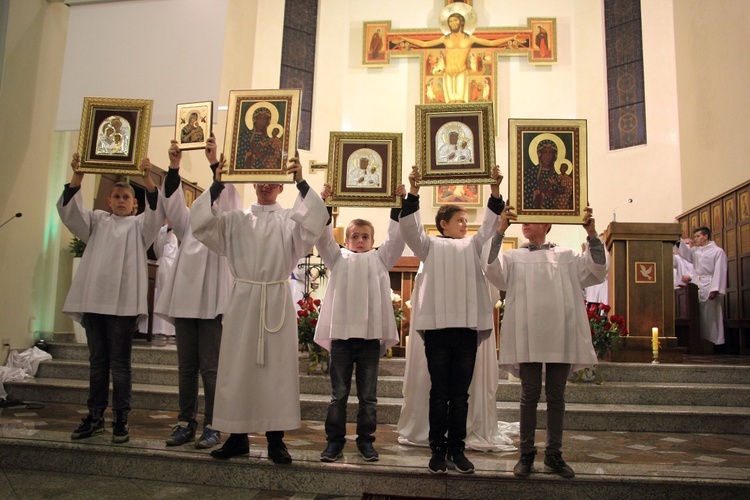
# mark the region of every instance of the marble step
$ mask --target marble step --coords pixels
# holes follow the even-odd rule
[[[750,385],[643,382],[618,382],[606,381],[601,385],[590,383],[569,383],[566,392],[566,400],[571,403],[673,405],[750,406]],[[47,379],[63,379],[88,380],[88,361],[83,361],[54,359],[40,363],[37,377]],[[133,382],[137,384],[162,385],[175,387],[179,384],[177,366],[133,364]],[[304,394],[330,395],[330,381],[326,374],[313,374],[300,376],[300,391]],[[387,375],[380,375],[378,386],[378,397],[401,398],[404,377]],[[500,380],[496,400],[501,401],[519,401],[521,392],[520,383]],[[352,383],[352,394],[356,395],[356,384]]]
[[[516,459],[515,453],[499,461],[493,454],[471,455],[477,470],[473,475],[455,474],[431,475],[424,466],[428,452],[411,451],[412,459],[400,454],[381,454],[380,463],[365,463],[356,456],[331,464],[319,462],[319,451],[296,450],[292,465],[279,466],[267,461],[264,448],[252,444],[249,458],[240,457],[227,461],[212,459],[207,452],[184,447],[165,449],[163,442],[134,438],[125,445],[110,445],[98,442],[71,442],[65,432],[42,439],[0,437],[0,463],[13,464],[13,468],[35,472],[87,473],[90,481],[102,476],[149,480],[173,481],[177,490],[180,483],[228,486],[247,489],[249,498],[251,491],[266,490],[307,493],[292,498],[313,498],[314,494],[360,498],[364,492],[375,495],[484,500],[502,498],[594,498],[601,500],[632,498],[659,498],[665,500],[692,500],[748,498],[750,487],[744,469],[724,471],[725,476],[717,479],[715,468],[703,466],[665,471],[657,470],[650,464],[619,464],[614,468],[597,463],[577,462],[575,479],[565,479],[549,474],[536,474],[526,479],[516,478],[510,472]]]
[[[566,403],[566,430],[593,430],[725,433],[750,434],[750,407],[716,406],[613,404],[602,404]],[[18,399],[24,401],[73,403],[85,406],[87,394],[88,382],[84,380],[69,380],[36,378],[5,384],[10,399]],[[134,384],[132,406],[136,408],[164,410],[178,408],[178,388],[161,385]],[[324,420],[330,396],[322,394],[301,394],[300,399],[302,418],[306,420]],[[380,397],[378,401],[378,423],[395,424],[399,417],[402,399],[397,397]],[[497,402],[498,419],[505,421],[519,421],[518,401]],[[350,396],[347,412],[348,421],[356,421],[356,397]],[[539,425],[543,427],[546,417],[546,404],[540,403]]]
[[[709,364],[661,364],[655,365],[648,363],[616,363],[604,362],[598,367],[607,382],[631,382],[703,384],[750,384],[750,366],[736,366]],[[133,348],[133,364],[177,365],[177,355],[174,345],[160,348],[150,346],[143,342],[137,342]],[[51,342],[50,351],[55,360],[88,360],[88,350],[86,344]],[[390,376],[404,376],[405,358],[382,358],[380,365],[379,375]],[[300,352],[300,373],[305,375],[309,363],[305,354]],[[500,379],[508,379],[507,374],[501,371]]]

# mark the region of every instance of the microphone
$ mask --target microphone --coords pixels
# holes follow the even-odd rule
[[[613,210],[613,215],[612,222],[616,222],[616,210],[619,208],[628,204],[630,204],[634,201],[633,200],[632,198],[629,198],[626,202],[620,205],[616,206]]]
[[[0,223],[0,228],[1,228],[11,221],[13,219],[22,217],[23,213],[19,212],[17,213],[1,224]]]

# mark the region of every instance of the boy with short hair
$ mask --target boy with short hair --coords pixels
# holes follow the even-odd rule
[[[114,185],[107,201],[113,213],[83,208],[80,188],[84,174],[76,171],[81,163],[77,152],[70,163],[74,173],[57,204],[57,208],[63,223],[72,233],[88,245],[63,307],[63,312],[85,327],[89,352],[89,376],[88,415],[71,435],[74,440],[87,438],[104,432],[104,412],[108,405],[110,369],[113,382],[113,443],[123,443],[129,440],[128,416],[132,393],[132,370],[131,365],[132,335],[139,317],[148,314],[147,296],[148,288],[146,250],[157,237],[163,218],[158,206],[158,191],[150,176],[152,165],[148,159],[143,160],[141,168],[145,173],[147,207],[143,214],[133,217],[134,191],[130,184],[119,182]]]
[[[182,152],[174,139],[169,149],[170,164],[160,201],[170,225],[181,242],[172,271],[169,275],[154,309],[155,313],[174,323],[178,362],[179,411],[177,424],[166,441],[167,446],[177,446],[194,441],[198,424],[199,392],[199,374],[203,382],[204,398],[203,430],[194,446],[199,449],[208,449],[220,444],[222,434],[213,428],[213,409],[222,332],[222,320],[230,290],[232,279],[226,257],[211,250],[194,237],[190,223],[190,210],[186,204],[181,186],[180,167]],[[217,212],[241,209],[241,202],[238,191],[230,183],[222,192],[215,204]],[[219,167],[213,132],[206,143],[205,154],[213,171]]]
[[[424,339],[427,362],[431,383],[429,406],[429,442],[432,453],[428,468],[433,473],[446,473],[448,465],[461,473],[474,473],[474,466],[464,455],[469,389],[473,375],[478,344],[487,339],[493,330],[493,308],[482,269],[481,258],[482,247],[493,235],[499,224],[498,217],[504,205],[498,189],[502,178],[498,167],[494,166],[492,176],[495,180],[491,187],[492,194],[481,226],[475,235],[467,237],[468,222],[465,209],[454,205],[442,205],[436,217],[436,225],[442,237],[428,236],[419,219],[418,174],[415,166],[409,177],[411,187],[409,195],[404,201],[400,218],[400,227],[405,241],[425,267],[414,290],[419,293],[412,297],[412,319],[415,329]]]
[[[328,214],[321,199],[302,178],[302,168],[297,157],[292,158],[286,171],[292,174],[299,193],[294,209],[284,209],[275,201],[284,188],[281,184],[254,184],[257,200],[249,209],[218,213],[212,206],[225,186],[221,182],[223,156],[212,186],[195,201],[191,209],[191,222],[194,236],[216,253],[227,256],[234,280],[224,316],[214,409],[213,428],[232,433],[222,447],[210,453],[214,458],[225,459],[249,453],[248,432],[265,432],[268,443],[268,456],[274,463],[287,464],[293,460],[283,442],[284,430],[297,429],[301,424],[299,390],[298,342],[295,307],[290,297],[289,278],[301,257],[307,254],[324,229]]]
[[[328,445],[321,455],[321,461],[333,462],[342,457],[346,432],[346,406],[351,386],[352,372],[356,364],[356,381],[359,404],[356,442],[359,453],[365,461],[378,461],[379,455],[372,444],[375,440],[378,368],[380,356],[399,341],[391,298],[389,271],[399,259],[405,246],[398,225],[399,208],[392,208],[388,232],[382,245],[373,251],[374,228],[371,222],[361,219],[352,220],[346,229],[345,248],[340,248],[333,237],[332,229],[325,230],[316,245],[326,267],[331,270],[331,278],[326,290],[316,328],[314,341],[330,352],[330,374],[332,393],[325,424]],[[321,195],[324,199],[331,195],[330,186],[325,184]],[[400,185],[396,194],[405,197],[405,187]]]
[[[574,477],[574,472],[562,458],[561,451],[565,405],[564,394],[567,378],[571,372],[598,363],[592,343],[588,319],[584,303],[581,299],[581,288],[601,283],[606,276],[608,265],[607,252],[597,234],[591,208],[587,207],[583,222],[587,235],[588,246],[582,254],[545,241],[552,224],[522,224],[523,235],[530,241],[518,249],[500,252],[504,235],[511,222],[517,218],[512,206],[506,206],[502,214],[500,226],[492,242],[488,259],[487,278],[506,294],[500,349],[500,366],[521,379],[522,394],[520,404],[520,459],[512,471],[516,476],[525,477],[531,474],[536,453],[534,444],[537,406],[541,392],[543,365],[546,373],[545,390],[547,405],[547,441],[544,464],[546,469],[566,478]]]

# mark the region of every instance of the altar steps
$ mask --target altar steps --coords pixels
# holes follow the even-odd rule
[[[584,383],[569,383],[567,393],[566,430],[656,431],[750,434],[750,367],[743,366],[643,364],[606,363],[599,368],[605,379],[604,384]],[[5,384],[10,398],[28,401],[73,403],[85,406],[88,382],[88,351],[86,345],[56,342],[49,345],[53,360],[42,363],[35,379]],[[133,407],[148,409],[176,409],[178,405],[176,354],[175,348],[158,348],[135,345],[133,351]],[[381,360],[379,388],[378,421],[385,424],[397,424],[402,401],[401,392],[405,362],[403,357]],[[300,357],[300,401],[303,420],[324,420],[331,392],[328,377],[322,374],[306,375],[307,359]],[[520,382],[501,379],[497,394],[498,419],[505,421],[519,421]],[[546,405],[540,403],[539,427],[544,427]],[[349,404],[349,421],[355,420],[356,404]]]

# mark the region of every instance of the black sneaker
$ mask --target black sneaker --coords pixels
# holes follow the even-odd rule
[[[343,457],[343,452],[344,445],[339,443],[329,442],[325,450],[320,454],[321,461],[326,462],[334,462]]]
[[[102,434],[104,431],[104,419],[94,417],[89,414],[86,418],[82,419],[81,423],[77,429],[71,433],[71,439],[75,440],[87,438],[97,434]]]
[[[437,449],[432,451],[432,456],[430,460],[428,465],[428,469],[430,473],[437,474],[447,474],[447,467],[445,458],[446,456],[446,449]]]
[[[544,461],[545,471],[555,473],[564,478],[573,478],[575,474],[571,467],[569,467],[563,459],[560,453],[555,454],[546,455]]]
[[[127,421],[120,420],[112,423],[113,433],[112,442],[118,444],[125,443],[129,441],[129,427]]]
[[[195,440],[195,430],[188,425],[182,422],[174,427],[171,435],[167,438],[166,443],[167,446],[179,446]]]
[[[520,477],[524,477],[529,476],[533,469],[533,464],[535,459],[536,453],[534,452],[522,454],[519,460],[515,466],[513,470],[513,475]]]
[[[357,446],[359,453],[364,460],[370,462],[374,462],[379,460],[379,455],[370,442],[365,442],[361,443],[358,443]]]
[[[268,442],[268,456],[274,463],[279,464],[289,464],[292,462],[292,458],[288,451],[286,446],[283,441]]]
[[[457,472],[465,474],[470,474],[474,472],[474,466],[465,456],[462,450],[448,451],[446,462],[446,466],[456,470]]]

